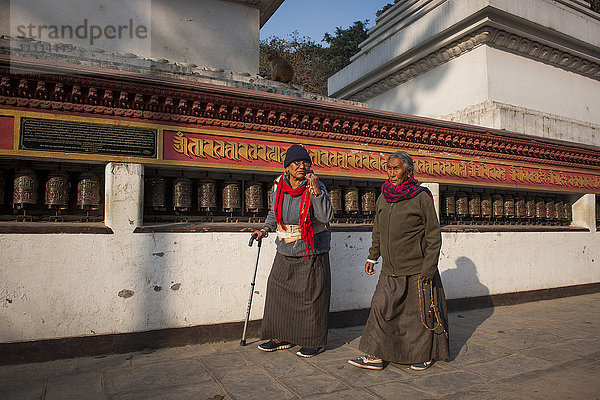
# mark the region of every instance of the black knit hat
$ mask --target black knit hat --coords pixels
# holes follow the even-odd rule
[[[284,163],[284,167],[286,168],[293,162],[303,160],[310,162],[312,162],[309,154],[307,150],[303,146],[298,144],[293,144],[286,152]]]

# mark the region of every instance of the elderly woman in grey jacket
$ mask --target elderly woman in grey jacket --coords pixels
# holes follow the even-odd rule
[[[330,300],[331,282],[329,256],[331,233],[329,223],[333,217],[333,210],[325,187],[311,169],[311,160],[307,151],[303,146],[296,144],[287,149],[284,163],[285,173],[276,179],[272,196],[272,207],[268,214],[263,229],[252,232],[260,240],[271,232],[276,232],[277,253],[268,279],[264,313],[261,330],[261,338],[270,340],[259,345],[258,349],[269,352],[288,348],[294,345],[302,346],[296,354],[303,357],[311,357],[322,351],[327,341],[327,324]]]

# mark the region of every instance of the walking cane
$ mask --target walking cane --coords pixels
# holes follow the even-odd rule
[[[242,336],[240,343],[241,347],[246,345],[246,332],[250,314],[255,284],[258,266],[262,241],[263,240],[257,240],[258,251],[254,273],[251,285],[251,289],[247,308],[247,312],[244,325]],[[249,246],[252,247],[253,241],[256,239],[257,235],[255,234],[250,237]]]

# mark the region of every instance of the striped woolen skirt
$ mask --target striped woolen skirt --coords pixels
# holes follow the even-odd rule
[[[432,331],[427,329],[422,322],[432,329],[438,322],[433,313],[429,313],[431,286],[426,284],[425,291],[419,298],[418,281],[418,275],[394,277],[381,273],[372,301],[370,313],[358,348],[367,354],[375,356],[387,361],[405,364],[419,363],[433,359],[449,360],[448,322],[446,301],[440,276],[437,271],[433,281],[433,296],[438,307],[438,316],[442,326]],[[423,309],[423,318],[419,315]]]
[[[323,253],[304,258],[290,257],[277,253],[268,279],[265,306],[261,330],[261,339],[277,339],[305,347],[324,347],[327,342],[327,325],[330,301],[331,281],[329,258],[329,253]]]

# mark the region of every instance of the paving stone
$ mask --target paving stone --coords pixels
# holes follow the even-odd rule
[[[454,348],[452,342],[450,349],[451,361],[463,365],[467,365],[475,362],[479,363],[499,358],[510,354],[509,351],[499,348],[494,347],[489,344],[485,344],[469,341],[460,348]]]
[[[274,379],[258,366],[246,366],[231,370],[223,375],[220,380],[227,392],[233,397],[238,400],[272,399],[288,399],[297,397],[293,393],[280,383]]]
[[[400,380],[403,375],[396,368],[385,368],[379,371],[369,370],[358,368],[351,365],[346,362],[334,361],[328,361],[328,362],[317,364],[322,369],[341,380],[346,384],[355,388],[360,388],[390,381]]]
[[[205,400],[218,398],[222,396],[221,400],[228,400],[232,399],[214,382],[210,381],[205,381],[189,386],[184,386],[164,388],[158,388],[150,392],[140,392],[125,394],[120,394],[112,396],[110,400],[191,400]]]
[[[320,394],[326,394],[351,389],[339,380],[327,374],[321,372],[313,375],[307,376],[283,378],[281,382],[296,394],[303,398]]]
[[[74,373],[83,373],[88,372],[101,371],[106,368],[115,367],[131,367],[133,356],[130,354],[118,354],[114,355],[110,355],[98,357],[80,357],[74,359]]]
[[[204,344],[206,345],[187,346],[159,349],[150,349],[146,351],[131,353],[132,359],[132,363],[134,367],[139,367],[156,363],[161,363],[165,362],[178,361],[185,359],[191,359],[198,358],[205,355],[218,354],[218,352],[216,348],[210,344]]]
[[[7,383],[26,382],[31,379],[42,379],[53,376],[68,374],[72,373],[74,369],[74,362],[72,358],[68,360],[60,360],[41,363],[31,363],[14,365],[0,366],[0,385]]]
[[[137,391],[144,392],[159,388],[174,386],[181,386],[193,384],[201,381],[212,380],[212,378],[203,366],[197,361],[189,359],[181,362],[159,363],[138,368],[112,368],[104,371],[104,375],[105,393],[112,394],[128,393]]]
[[[369,393],[363,389],[356,389],[354,390],[349,390],[332,393],[317,395],[305,398],[312,400],[338,400],[342,399],[361,400],[371,400],[378,399],[378,397],[374,395]]]
[[[411,382],[415,387],[432,394],[440,396],[460,391],[465,389],[488,381],[488,379],[478,374],[466,371],[455,371],[442,374],[426,375]]]
[[[45,387],[45,379],[34,380],[30,375],[27,380],[23,380],[15,383],[5,382],[0,385],[0,399],[7,400],[40,400],[43,395]]]
[[[317,368],[305,360],[300,358],[291,351],[285,351],[265,352],[255,348],[255,351],[247,353],[247,356],[253,360],[258,365],[260,365],[270,373],[273,377],[291,377],[316,374],[319,370]]]
[[[583,339],[576,339],[566,340],[558,343],[551,346],[553,348],[565,350],[581,356],[585,356],[595,352],[600,348],[600,335],[596,333],[596,337],[591,337]]]
[[[533,357],[526,356],[521,354],[512,354],[510,356],[486,362],[482,362],[476,365],[465,366],[465,369],[470,369],[474,372],[484,375],[492,379],[498,379],[515,376],[526,372],[545,369],[550,367],[552,363],[548,361]]]
[[[525,350],[521,353],[528,356],[535,357],[555,363],[563,363],[575,360],[581,357],[571,352],[566,350],[548,346],[541,346]]]
[[[46,392],[44,400],[56,400],[81,399],[83,395],[87,399],[103,399],[102,390],[102,376],[100,372],[95,372],[91,373],[87,373],[67,375],[58,376],[49,378],[47,382]]]
[[[437,399],[441,397],[439,395],[425,392],[409,384],[395,381],[367,387],[366,389],[385,399],[398,399],[402,398],[409,399]]]
[[[499,347],[513,351],[543,345],[550,345],[563,340],[561,337],[545,331],[540,331],[529,328],[520,328],[516,329],[508,329],[505,331],[496,332],[495,336],[493,339],[493,345]]]
[[[216,354],[202,357],[200,361],[216,379],[220,379],[233,370],[250,366],[255,366],[257,365],[253,360],[242,353],[234,354],[230,353],[224,354]]]
[[[258,338],[246,338],[246,346],[240,346],[240,340],[224,342],[215,342],[210,344],[220,353],[232,353],[243,352],[251,350],[255,348],[261,343],[265,341]],[[241,338],[241,331],[240,336]]]
[[[347,346],[332,348],[327,345],[324,352],[321,353],[314,357],[310,358],[310,361],[318,365],[327,362],[331,361],[336,360],[341,363],[346,363],[350,359],[355,358],[363,354],[356,348]]]

